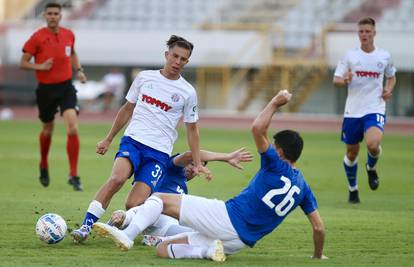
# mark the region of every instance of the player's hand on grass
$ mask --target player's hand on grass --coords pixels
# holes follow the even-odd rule
[[[243,147],[229,154],[229,158],[227,161],[227,163],[236,168],[239,169],[243,170],[243,166],[239,163],[244,162],[251,162],[253,158],[252,154]]]
[[[278,107],[280,107],[286,104],[291,98],[292,94],[287,91],[289,90],[282,90],[277,93],[277,94],[272,100],[274,104]]]
[[[96,148],[96,153],[99,154],[104,155],[107,151],[111,142],[109,140],[105,139],[97,143]]]
[[[43,71],[47,71],[51,69],[53,65],[53,58],[50,58],[48,59],[39,65],[39,70]]]

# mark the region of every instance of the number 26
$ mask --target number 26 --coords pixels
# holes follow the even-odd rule
[[[300,190],[296,185],[292,186],[291,187],[291,182],[287,177],[283,176],[282,175],[281,179],[285,184],[282,188],[270,190],[262,199],[263,202],[272,209],[275,208],[275,211],[278,216],[283,216],[287,214],[294,204],[295,203],[295,199],[293,197],[294,193],[299,194]],[[284,194],[287,193],[286,195],[280,203],[276,206],[271,200],[274,196]]]

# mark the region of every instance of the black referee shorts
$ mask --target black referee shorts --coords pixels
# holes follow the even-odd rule
[[[59,109],[61,116],[65,110],[70,109],[76,109],[78,112],[76,90],[73,85],[71,80],[68,80],[61,83],[53,84],[43,84],[39,83],[36,92],[36,101],[38,108],[39,114],[39,118],[43,123],[52,122],[55,116]]]

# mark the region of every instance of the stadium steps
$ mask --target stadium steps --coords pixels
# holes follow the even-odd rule
[[[259,69],[249,83],[246,95],[241,101],[237,107],[238,111],[245,111],[250,104],[261,92],[270,90],[272,80],[273,80],[272,76],[276,76],[275,74],[277,73],[273,67],[269,65]]]
[[[293,94],[292,99],[284,109],[289,112],[297,112],[309,97],[318,87],[327,74],[327,66],[323,60],[315,60],[293,59],[289,58],[287,59],[279,59],[276,63],[264,67],[258,70],[250,82],[245,96],[240,102],[237,108],[240,111],[245,111],[253,101],[260,96],[264,95],[266,102],[270,101],[277,92],[282,89],[289,89]]]
[[[295,75],[298,77],[293,77],[292,81],[296,82],[292,86],[292,98],[289,102],[286,109],[290,112],[299,112],[300,108],[307,100],[312,93],[320,87],[318,87],[321,83],[326,77],[328,72],[326,67],[322,66],[315,66],[308,68],[297,68]]]

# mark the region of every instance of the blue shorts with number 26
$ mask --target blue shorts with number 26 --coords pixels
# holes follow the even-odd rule
[[[386,118],[384,114],[374,113],[372,114],[368,114],[360,118],[344,118],[342,126],[341,139],[345,144],[357,144],[362,141],[364,137],[364,133],[371,127],[375,127],[379,128],[383,133],[384,129],[384,126],[386,122]]]
[[[118,152],[116,153],[115,158],[121,157],[128,158],[133,166],[134,176],[134,182],[140,181],[146,184],[150,187],[153,193],[156,185],[160,178],[162,178],[166,170],[166,166],[169,159],[169,155],[163,152],[161,152],[143,144],[127,136],[123,136],[121,140]]]

